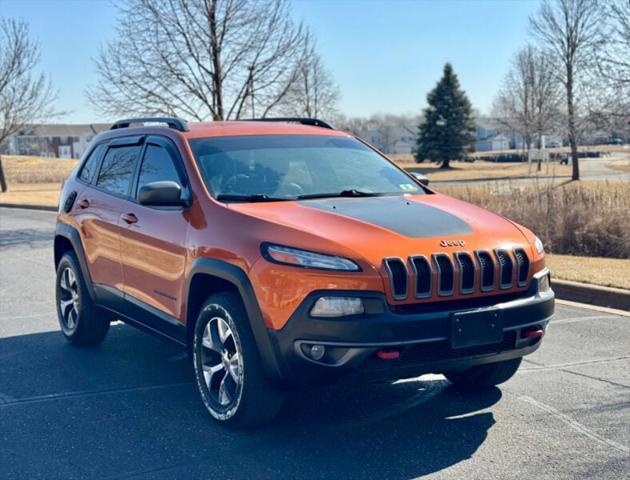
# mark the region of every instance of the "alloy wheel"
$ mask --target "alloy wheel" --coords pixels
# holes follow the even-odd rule
[[[72,268],[66,266],[61,275],[59,285],[60,289],[59,302],[59,307],[64,330],[71,332],[75,330],[78,324],[79,308],[79,285],[75,274]]]
[[[204,329],[201,341],[200,355],[201,365],[204,381],[210,395],[211,403],[220,411],[226,411],[237,402],[241,392],[242,378],[242,357],[239,344],[229,325],[223,318],[214,317],[209,320]]]

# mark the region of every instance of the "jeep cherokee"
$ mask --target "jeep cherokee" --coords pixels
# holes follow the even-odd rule
[[[271,420],[281,406],[282,390],[330,382],[345,376],[377,381],[414,377],[427,373],[439,373],[458,386],[470,388],[497,385],[515,375],[523,356],[538,349],[555,305],[541,242],[531,231],[493,213],[434,191],[363,141],[315,119],[270,119],[189,124],[177,118],[124,119],[96,136],[86,154],[62,188],[54,246],[57,312],[63,335],[75,345],[93,345],[102,342],[115,318],[177,343],[191,352],[198,391],[210,415],[223,424],[236,427],[258,424]]]

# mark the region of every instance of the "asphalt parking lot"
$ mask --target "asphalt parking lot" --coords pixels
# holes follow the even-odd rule
[[[630,317],[560,304],[543,347],[525,361],[517,376],[504,386],[480,393],[461,394],[438,375],[388,384],[330,388],[291,394],[277,422],[256,431],[231,432],[213,424],[196,393],[187,357],[174,347],[124,325],[114,324],[106,341],[96,349],[78,349],[67,344],[58,331],[53,298],[52,242],[54,213],[0,208],[0,478],[410,478],[427,475],[431,478],[466,479],[580,478],[617,479],[630,477]]]

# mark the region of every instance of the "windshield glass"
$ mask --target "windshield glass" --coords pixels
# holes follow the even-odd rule
[[[285,200],[324,196],[355,196],[412,193],[419,194],[424,192],[417,184],[380,155],[362,143],[351,137],[312,135],[260,135],[256,136],[215,137],[189,140],[190,145],[208,189],[215,198],[230,200],[249,200]]]

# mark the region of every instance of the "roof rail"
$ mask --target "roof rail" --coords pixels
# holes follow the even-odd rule
[[[140,118],[132,118],[120,120],[116,122],[111,126],[111,130],[124,128],[128,128],[132,124],[157,123],[166,123],[169,128],[184,132],[189,131],[189,129],[186,121],[175,117],[142,117]]]
[[[313,126],[330,129],[335,129],[330,124],[321,120],[314,118],[290,117],[273,117],[269,118],[261,118],[245,119],[245,121],[273,122],[298,123],[304,125]]]

